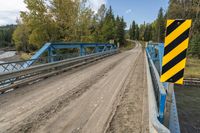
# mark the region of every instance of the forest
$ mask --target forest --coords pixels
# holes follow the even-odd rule
[[[188,53],[190,56],[197,57],[200,59],[200,1],[198,0],[169,0],[169,6],[167,10],[165,12],[161,7],[158,13],[157,19],[151,23],[145,23],[138,26],[135,21],[133,21],[129,29],[129,31],[130,39],[135,40],[150,41],[163,43],[164,41],[165,36],[166,20],[169,19],[192,19],[192,26],[190,30],[190,41]]]
[[[0,48],[3,47],[14,47],[14,44],[12,40],[12,35],[15,29],[16,29],[16,25],[7,25],[5,26],[0,26]]]
[[[105,5],[102,5],[96,13],[87,4],[87,0],[73,0],[26,0],[24,1],[27,6],[28,11],[20,13],[20,17],[17,21],[17,25],[0,26],[0,47],[11,46],[15,46],[18,51],[33,52],[38,49],[46,42],[64,41],[69,42],[94,42],[105,43],[112,42],[110,43],[120,44],[121,47],[127,44],[126,39],[138,40],[143,41],[164,42],[165,34],[165,27],[167,19],[192,19],[192,26],[190,30],[190,43],[188,52],[191,56],[200,58],[200,0],[169,0],[169,4],[168,9],[164,10],[162,7],[158,12],[157,19],[150,23],[137,24],[134,19],[127,32],[126,23],[122,16],[118,16],[114,15],[111,5],[108,9]]]
[[[105,5],[102,5],[96,13],[88,6],[86,0],[82,1],[78,0],[53,0],[49,1],[39,0],[25,0],[25,4],[26,4],[29,11],[27,12],[21,12],[21,20],[18,21],[18,25],[16,29],[13,34],[13,38],[16,48],[23,51],[30,52],[35,50],[39,48],[46,42],[64,41],[67,42],[109,42],[111,41],[115,43],[120,43],[122,46],[125,42],[125,30],[126,24],[124,21],[123,17],[115,16],[111,7],[107,9]]]

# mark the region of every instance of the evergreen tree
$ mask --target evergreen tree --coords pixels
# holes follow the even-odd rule
[[[129,30],[130,39],[135,40],[136,38],[136,37],[135,34],[136,36],[135,31],[136,31],[135,24],[136,26],[135,21],[133,21]]]
[[[99,22],[103,22],[105,17],[106,11],[107,10],[105,4],[102,4],[98,10],[97,15],[97,17]]]
[[[130,25],[128,33],[129,33],[129,39],[132,39],[132,35],[133,37],[132,32],[132,25]]]
[[[135,21],[133,21],[132,24],[132,39],[135,40],[135,30],[136,32],[135,25]]]
[[[96,37],[95,40],[97,42],[105,42],[105,40],[103,34],[102,27],[103,29],[103,24],[105,20],[106,11],[107,11],[105,4],[102,4],[99,9],[96,15],[97,15],[97,24],[95,32]]]
[[[148,24],[145,26],[144,37],[144,41],[148,41],[152,40],[152,29],[150,24]]]
[[[125,32],[126,22],[125,24],[124,20],[122,16],[121,18],[117,16],[116,21],[116,25],[115,23],[116,27],[116,32],[115,41],[121,45],[125,44]]]
[[[165,34],[165,19],[163,14],[163,10],[164,9],[160,8],[157,19],[156,27],[158,36],[157,41],[160,42],[164,42]]]
[[[139,40],[140,40],[144,41],[145,27],[146,26],[145,21],[143,25],[142,23],[139,28],[139,34],[140,32],[139,36]]]
[[[12,35],[14,31],[16,28],[16,26],[14,25],[8,25],[4,26],[0,26],[0,47],[12,47],[13,46]]]
[[[115,27],[114,29],[115,25],[115,20],[113,12],[111,6],[110,7],[106,13],[105,20],[104,20],[102,29],[103,37],[105,42],[109,42],[110,40],[114,40],[115,34]]]
[[[192,38],[190,47],[189,52],[192,56],[198,57],[200,60],[200,34],[197,34]]]
[[[135,35],[135,39],[138,40],[139,40],[140,35],[139,26],[136,24],[135,28],[136,27]]]
[[[157,42],[159,42],[157,40],[158,36],[157,27],[157,21],[153,21],[155,22],[151,23],[152,30],[151,33],[152,37],[152,41]]]
[[[167,12],[167,18],[172,19],[183,19],[184,18],[184,14],[183,11],[184,13],[182,2],[181,4],[180,0],[169,0],[169,6]]]

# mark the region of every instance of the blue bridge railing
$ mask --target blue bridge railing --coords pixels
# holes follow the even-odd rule
[[[0,73],[18,70],[26,68],[32,65],[43,64],[58,61],[62,60],[76,57],[81,56],[108,51],[117,49],[117,45],[113,44],[105,43],[86,43],[68,42],[55,42],[51,43],[47,43],[42,46],[31,58],[30,60],[18,61],[3,63],[0,64]],[[62,49],[66,49],[70,50],[71,49],[75,49],[76,52],[72,53],[58,54],[57,51]]]
[[[162,43],[148,43],[146,48],[146,52],[149,64],[149,67],[151,74],[153,86],[156,100],[158,109],[158,115],[157,117],[160,122],[160,123],[165,124],[165,126],[169,129],[171,133],[180,133],[180,130],[178,118],[176,104],[174,91],[173,90],[172,95],[171,102],[172,100],[171,106],[168,107],[171,108],[167,110],[171,110],[170,111],[169,115],[167,115],[166,110],[166,100],[168,96],[169,98],[168,94],[169,84],[167,83],[162,83],[160,82],[160,78],[162,67],[162,59],[164,52],[164,44]],[[166,120],[168,120],[167,123],[166,125]]]

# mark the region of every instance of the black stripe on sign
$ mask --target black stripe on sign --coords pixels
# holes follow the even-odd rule
[[[186,21],[184,20],[175,20],[174,22],[167,27],[166,36],[167,36],[172,32],[184,22]]]
[[[186,53],[187,49],[186,49],[183,51],[178,55],[166,64],[162,67],[162,74],[163,74],[173,67],[181,61],[186,57]]]
[[[167,82],[174,82],[174,83],[178,81],[179,79],[183,77],[184,71],[184,69],[181,70],[173,76],[166,81]]]
[[[185,31],[179,36],[164,48],[164,55],[168,54],[170,51],[176,47],[186,39],[188,38],[189,34],[189,32],[190,28],[189,28]]]

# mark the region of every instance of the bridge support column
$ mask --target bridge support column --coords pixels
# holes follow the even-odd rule
[[[48,62],[53,62],[54,61],[52,55],[53,57],[53,51],[52,47],[49,47],[48,50]]]
[[[100,52],[99,48],[96,44],[95,49],[95,53],[96,53]]]
[[[81,43],[80,48],[80,56],[84,56],[85,54],[85,50],[83,45]]]
[[[104,46],[103,50],[101,51],[103,52],[107,50],[107,46]]]

